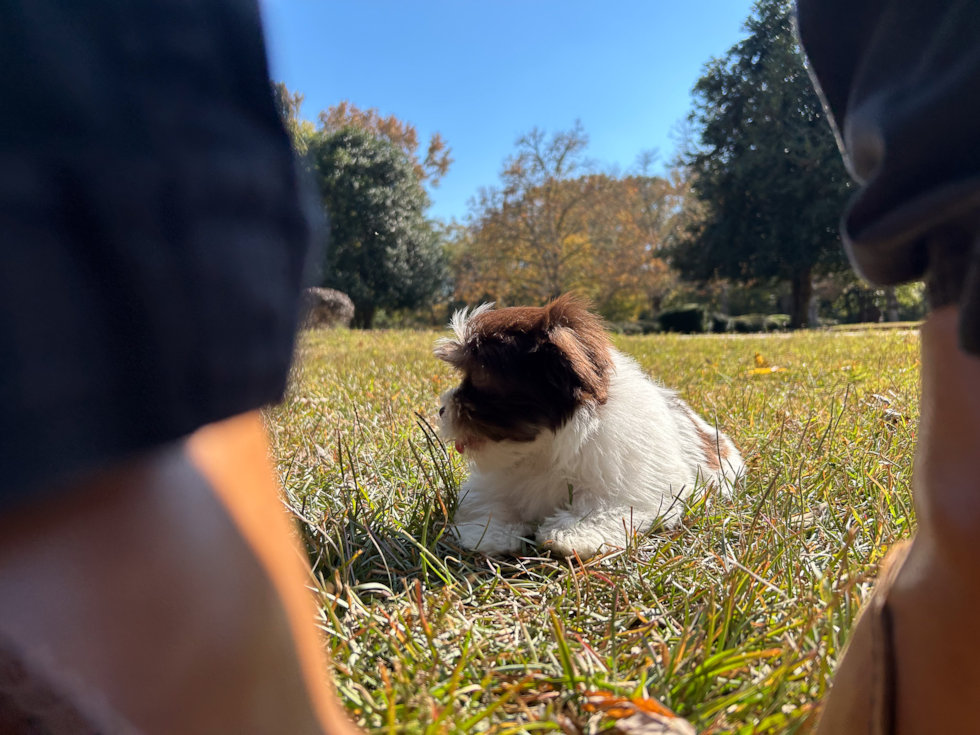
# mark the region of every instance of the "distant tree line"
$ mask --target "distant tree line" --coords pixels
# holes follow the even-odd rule
[[[323,264],[323,284],[346,291],[356,306],[355,326],[371,328],[378,313],[410,312],[440,322],[457,306],[495,300],[498,304],[539,304],[570,290],[585,295],[608,321],[652,321],[666,308],[695,302],[707,313],[727,315],[785,313],[792,328],[820,322],[918,318],[924,311],[921,287],[875,291],[857,280],[846,265],[837,226],[852,186],[793,30],[793,0],[757,0],[745,25],[746,37],[721,57],[709,61],[693,91],[693,105],[681,146],[670,165],[655,172],[657,152],[643,152],[627,173],[603,170],[587,157],[588,137],[581,125],[550,133],[536,128],[518,138],[513,153],[503,163],[498,185],[480,189],[464,222],[442,223],[428,218],[428,187],[437,187],[454,161],[441,135],[433,134],[423,153],[415,127],[401,120],[343,102],[319,114],[316,124],[300,117],[303,96],[274,84],[275,98],[296,148],[317,181],[330,223],[330,248]]]

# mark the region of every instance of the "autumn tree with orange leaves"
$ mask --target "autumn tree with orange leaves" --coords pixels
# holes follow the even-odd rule
[[[685,188],[684,181],[649,175],[652,158],[641,159],[640,171],[623,177],[596,172],[585,154],[589,139],[578,122],[572,129],[548,135],[537,128],[517,140],[517,152],[505,161],[500,187],[483,189],[473,203],[470,224],[453,253],[457,299],[471,303],[491,300],[503,304],[539,304],[570,290],[589,297],[602,315],[612,319],[632,319],[642,312],[655,312],[676,279],[661,255],[662,248],[676,217]]]
[[[382,116],[376,107],[363,110],[346,100],[320,113],[318,117],[320,129],[329,134],[347,127],[353,127],[363,129],[378,137],[387,140],[403,151],[412,162],[419,180],[437,188],[441,179],[448,171],[454,160],[451,153],[440,133],[434,132],[430,138],[425,157],[420,159],[419,149],[420,144],[417,130],[414,125],[401,120],[394,115]]]
[[[420,158],[420,141],[416,127],[392,114],[387,116],[382,115],[377,108],[362,109],[345,100],[319,113],[316,124],[302,118],[301,111],[305,96],[298,92],[291,92],[283,82],[272,82],[274,101],[295,148],[302,155],[306,154],[313,139],[318,135],[329,135],[350,127],[364,130],[374,136],[392,143],[408,157],[420,182],[436,187],[454,162],[452,152],[439,132],[431,134],[424,158]]]

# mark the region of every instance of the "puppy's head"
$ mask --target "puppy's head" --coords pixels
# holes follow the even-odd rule
[[[461,383],[443,396],[440,411],[443,437],[455,441],[457,450],[477,452],[489,443],[534,441],[543,431],[557,432],[580,408],[593,408],[606,402],[611,364],[610,343],[599,318],[590,312],[585,302],[567,294],[543,307],[515,307],[492,310],[492,305],[484,305],[469,313],[465,310],[455,313],[451,325],[456,337],[441,340],[435,351],[436,356],[454,366],[461,373]]]

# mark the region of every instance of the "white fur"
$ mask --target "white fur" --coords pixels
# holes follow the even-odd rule
[[[493,309],[494,302],[491,302],[482,304],[470,311],[468,306],[454,312],[449,325],[454,334],[454,338],[440,338],[436,343],[436,352],[438,353],[442,347],[464,343],[471,337],[470,330],[471,320]]]
[[[695,415],[674,393],[652,382],[632,358],[612,349],[614,371],[611,375],[607,402],[597,408],[579,407],[569,422],[556,432],[544,431],[532,442],[487,442],[465,449],[471,473],[463,485],[454,524],[461,544],[493,555],[519,552],[522,540],[531,540],[559,555],[589,558],[606,547],[623,547],[634,533],[646,531],[660,518],[667,526],[675,525],[682,516],[683,504],[697,486],[714,485],[727,495],[744,470],[743,460],[729,439]],[[711,473],[693,422],[697,421],[727,457],[720,472]],[[442,435],[448,439],[464,439],[453,434],[450,392],[443,396]],[[465,322],[453,321],[459,339],[465,334]]]

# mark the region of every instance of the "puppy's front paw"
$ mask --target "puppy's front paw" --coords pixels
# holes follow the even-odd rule
[[[585,560],[595,556],[604,544],[604,539],[597,533],[588,531],[587,529],[561,528],[546,529],[542,528],[538,533],[536,539],[540,547],[544,550],[550,551],[554,556],[565,557],[570,557],[577,554],[580,559]]]

